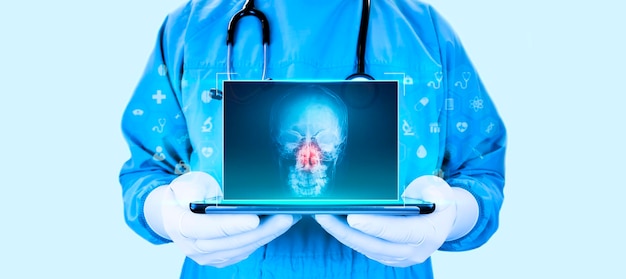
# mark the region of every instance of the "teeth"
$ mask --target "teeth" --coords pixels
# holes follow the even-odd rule
[[[327,184],[328,178],[327,180],[326,171],[327,167],[321,164],[318,164],[311,169],[307,170],[297,166],[290,168],[289,183],[294,194],[300,197],[314,197],[322,194]]]

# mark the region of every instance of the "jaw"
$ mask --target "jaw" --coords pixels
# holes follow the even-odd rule
[[[312,170],[306,170],[295,167],[290,167],[290,170],[288,183],[293,193],[299,197],[317,197],[323,194],[328,182],[328,178],[326,172],[327,167],[323,165],[317,165],[319,166]]]

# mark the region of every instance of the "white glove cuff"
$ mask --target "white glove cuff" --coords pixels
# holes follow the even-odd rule
[[[479,215],[479,208],[478,203],[472,194],[463,188],[456,187],[452,187],[454,195],[453,199],[456,205],[456,217],[450,233],[445,241],[455,240],[461,238],[471,231],[477,222]]]
[[[165,193],[169,190],[167,184],[156,188],[150,192],[146,198],[144,205],[144,216],[148,225],[155,233],[164,238],[170,239],[165,229],[163,222],[162,211],[163,201]]]

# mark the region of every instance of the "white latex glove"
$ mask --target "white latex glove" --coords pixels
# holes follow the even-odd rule
[[[260,219],[257,215],[249,214],[197,214],[190,211],[188,203],[195,201],[221,199],[223,194],[216,180],[211,176],[203,172],[189,172],[173,180],[169,186],[163,186],[154,190],[148,197],[144,209],[148,223],[154,231],[171,240],[182,250],[184,254],[199,264],[217,267],[223,267],[237,263],[245,259],[257,249],[271,241],[285,232],[300,219],[300,216],[284,215],[275,215]],[[157,217],[158,211],[150,215],[150,210],[160,210],[161,220]],[[160,203],[154,200],[160,196]]]
[[[442,179],[436,176],[422,176],[411,182],[402,195],[403,199],[420,199],[436,203],[434,213],[411,216],[392,216],[386,215],[352,214],[344,218],[340,216],[328,215],[316,215],[315,219],[326,231],[345,245],[363,254],[369,258],[386,265],[398,267],[405,267],[424,262],[447,240],[457,239],[468,233],[475,225],[478,215],[478,205],[474,197],[464,189],[458,188],[452,188]]]

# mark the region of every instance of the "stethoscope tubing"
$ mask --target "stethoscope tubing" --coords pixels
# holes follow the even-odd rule
[[[235,42],[235,34],[239,22],[243,17],[250,16],[257,18],[260,22],[262,31],[263,55],[262,80],[268,79],[267,75],[268,47],[270,43],[270,29],[268,20],[264,13],[254,7],[254,0],[246,0],[243,8],[234,15],[229,22],[227,32],[227,37],[226,41],[227,47],[227,53],[226,70],[228,80],[231,80],[233,71],[232,58],[233,47]],[[363,0],[359,32],[356,51],[357,55],[357,72],[347,77],[346,80],[374,80],[374,78],[365,72],[365,55],[371,4],[370,0]]]
[[[233,16],[229,22],[227,30],[227,36],[226,40],[227,48],[227,72],[228,80],[232,80],[232,51],[235,41],[235,35],[238,24],[241,19],[247,16],[255,17],[261,24],[263,52],[262,80],[266,80],[268,55],[268,47],[270,43],[270,30],[269,23],[265,14],[256,8],[254,4],[254,0],[247,0],[244,5],[244,7]]]

